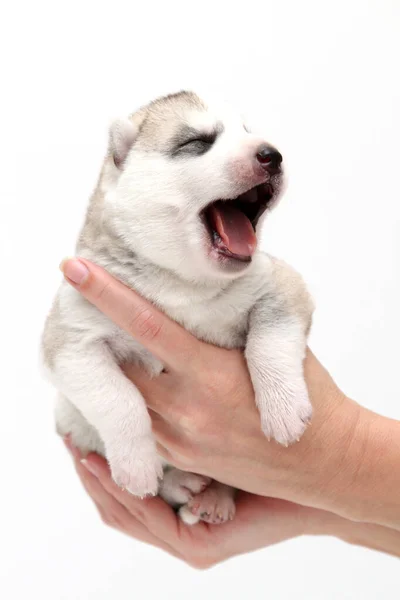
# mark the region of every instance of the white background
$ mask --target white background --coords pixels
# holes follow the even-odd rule
[[[186,86],[220,92],[247,112],[283,152],[289,174],[289,188],[285,199],[266,226],[264,247],[295,265],[306,278],[318,304],[311,345],[346,393],[375,410],[399,419],[400,259],[399,105],[400,5],[397,0],[273,1],[211,2],[86,2],[11,2],[0,17],[1,71],[0,243],[1,247],[1,405],[0,422],[1,466],[0,595],[6,600],[33,598],[44,600],[92,600],[161,597],[173,600],[209,598],[346,599],[364,600],[400,598],[399,560],[325,538],[303,538],[232,561],[205,572],[197,572],[165,555],[105,528],[82,490],[63,447],[53,432],[52,407],[53,392],[39,374],[37,352],[42,324],[60,278],[58,262],[73,251],[75,237],[105,149],[107,124],[112,117],[127,114],[152,96]]]

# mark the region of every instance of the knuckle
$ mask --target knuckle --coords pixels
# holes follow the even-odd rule
[[[201,357],[201,352],[199,352],[200,347],[198,345],[203,343],[197,340],[194,344],[191,338],[187,340],[185,340],[185,343],[180,344],[181,355],[185,357],[185,369],[189,368],[192,372],[197,373],[202,368]]]
[[[177,445],[171,445],[167,453],[166,457],[171,464],[177,468],[182,471],[189,472],[193,471],[196,465],[199,467],[199,461],[195,451],[187,444],[185,442],[185,446]]]
[[[107,514],[102,514],[101,517],[102,522],[107,526],[112,528],[116,528],[118,524],[116,518],[115,520],[114,516]]]
[[[176,453],[174,456],[173,465],[180,470],[185,472],[189,472],[193,471],[195,464],[196,464],[194,459],[189,452],[183,453]]]
[[[208,421],[208,416],[206,410],[202,410],[196,407],[191,406],[189,410],[182,412],[178,415],[179,427],[181,429],[190,436],[198,437],[207,431]]]
[[[128,321],[128,329],[133,335],[142,339],[152,340],[159,336],[162,329],[162,323],[160,318],[154,315],[151,309],[147,308],[143,308],[135,311]]]
[[[107,520],[108,518],[106,514],[102,508],[98,505],[97,506],[98,514],[103,524],[107,525]]]
[[[107,299],[110,295],[111,291],[111,286],[109,282],[103,282],[95,291],[94,296],[94,300],[99,303],[106,303]]]
[[[213,560],[206,556],[202,555],[197,555],[191,557],[186,561],[188,565],[197,570],[205,570],[209,569],[215,565],[216,564]]]
[[[103,524],[109,527],[114,528],[118,527],[118,519],[113,514],[108,511],[107,511],[99,505],[97,505],[98,513],[101,520]]]
[[[145,498],[139,501],[143,504],[144,508],[138,503],[137,498],[135,498],[126,506],[129,506],[129,511],[132,516],[140,522],[146,527],[148,527],[148,510],[146,510],[146,502],[149,498]],[[150,501],[152,499],[150,496]]]
[[[225,387],[221,390],[222,386],[221,381],[221,377],[220,373],[215,373],[214,371],[210,371],[208,374],[207,382],[205,382],[204,391],[206,397],[209,402],[215,401],[216,398],[221,396],[221,391],[225,392]]]
[[[208,348],[206,344],[203,341],[196,339],[194,344],[192,339],[186,343],[182,349],[182,353],[185,357],[185,370],[190,372],[195,377],[201,374],[207,373],[207,378],[210,365],[206,355]],[[201,382],[203,386],[203,380]]]

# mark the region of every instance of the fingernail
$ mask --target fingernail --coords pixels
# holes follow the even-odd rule
[[[74,459],[79,460],[81,459],[81,454],[78,448],[75,447],[72,443],[69,435],[68,435],[63,438],[64,443],[66,447],[73,457]]]
[[[85,265],[81,261],[74,259],[67,258],[62,261],[60,265],[60,269],[63,273],[65,277],[77,285],[81,285],[86,281],[89,276],[89,271]]]
[[[96,477],[99,477],[99,472],[98,468],[86,459],[82,459],[80,462],[90,473]]]

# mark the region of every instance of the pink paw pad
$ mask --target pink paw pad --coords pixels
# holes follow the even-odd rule
[[[189,501],[187,507],[193,515],[198,516],[203,521],[212,524],[221,524],[233,519],[235,514],[235,505],[232,490],[223,485],[218,487],[212,485],[203,492],[197,495]]]

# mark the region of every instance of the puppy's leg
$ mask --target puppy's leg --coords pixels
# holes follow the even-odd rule
[[[174,507],[185,504],[197,494],[203,491],[211,482],[211,478],[189,472],[182,471],[176,468],[171,467],[164,472],[164,476],[159,489],[159,495],[169,504]]]
[[[235,514],[235,490],[231,487],[220,483],[216,481],[212,481],[210,485],[202,492],[194,496],[187,504],[180,508],[179,515],[184,522],[190,525],[195,524],[201,520],[211,524],[222,524],[228,520],[232,520]]]
[[[280,443],[286,445],[294,442],[300,438],[312,417],[312,409],[304,377],[303,368],[308,332],[311,323],[312,303],[301,278],[289,267],[283,263],[276,261],[271,290],[255,306],[250,316],[250,326],[245,353],[254,388],[256,402],[260,412],[262,429],[268,438],[273,438]]]
[[[105,455],[109,462],[113,479],[121,487],[138,496],[155,495],[158,490],[158,481],[162,476],[162,464],[157,452],[151,429],[151,423],[144,400],[137,388],[126,378],[117,364],[111,351],[106,343],[98,342],[80,346],[74,344],[64,346],[54,361],[53,374],[56,385],[98,433],[104,445]]]
[[[59,394],[56,401],[55,414],[57,433],[61,436],[69,435],[73,445],[80,450],[83,456],[90,452],[95,452],[103,456],[105,455],[104,445],[96,429],[90,425],[79,410],[65,397]]]

